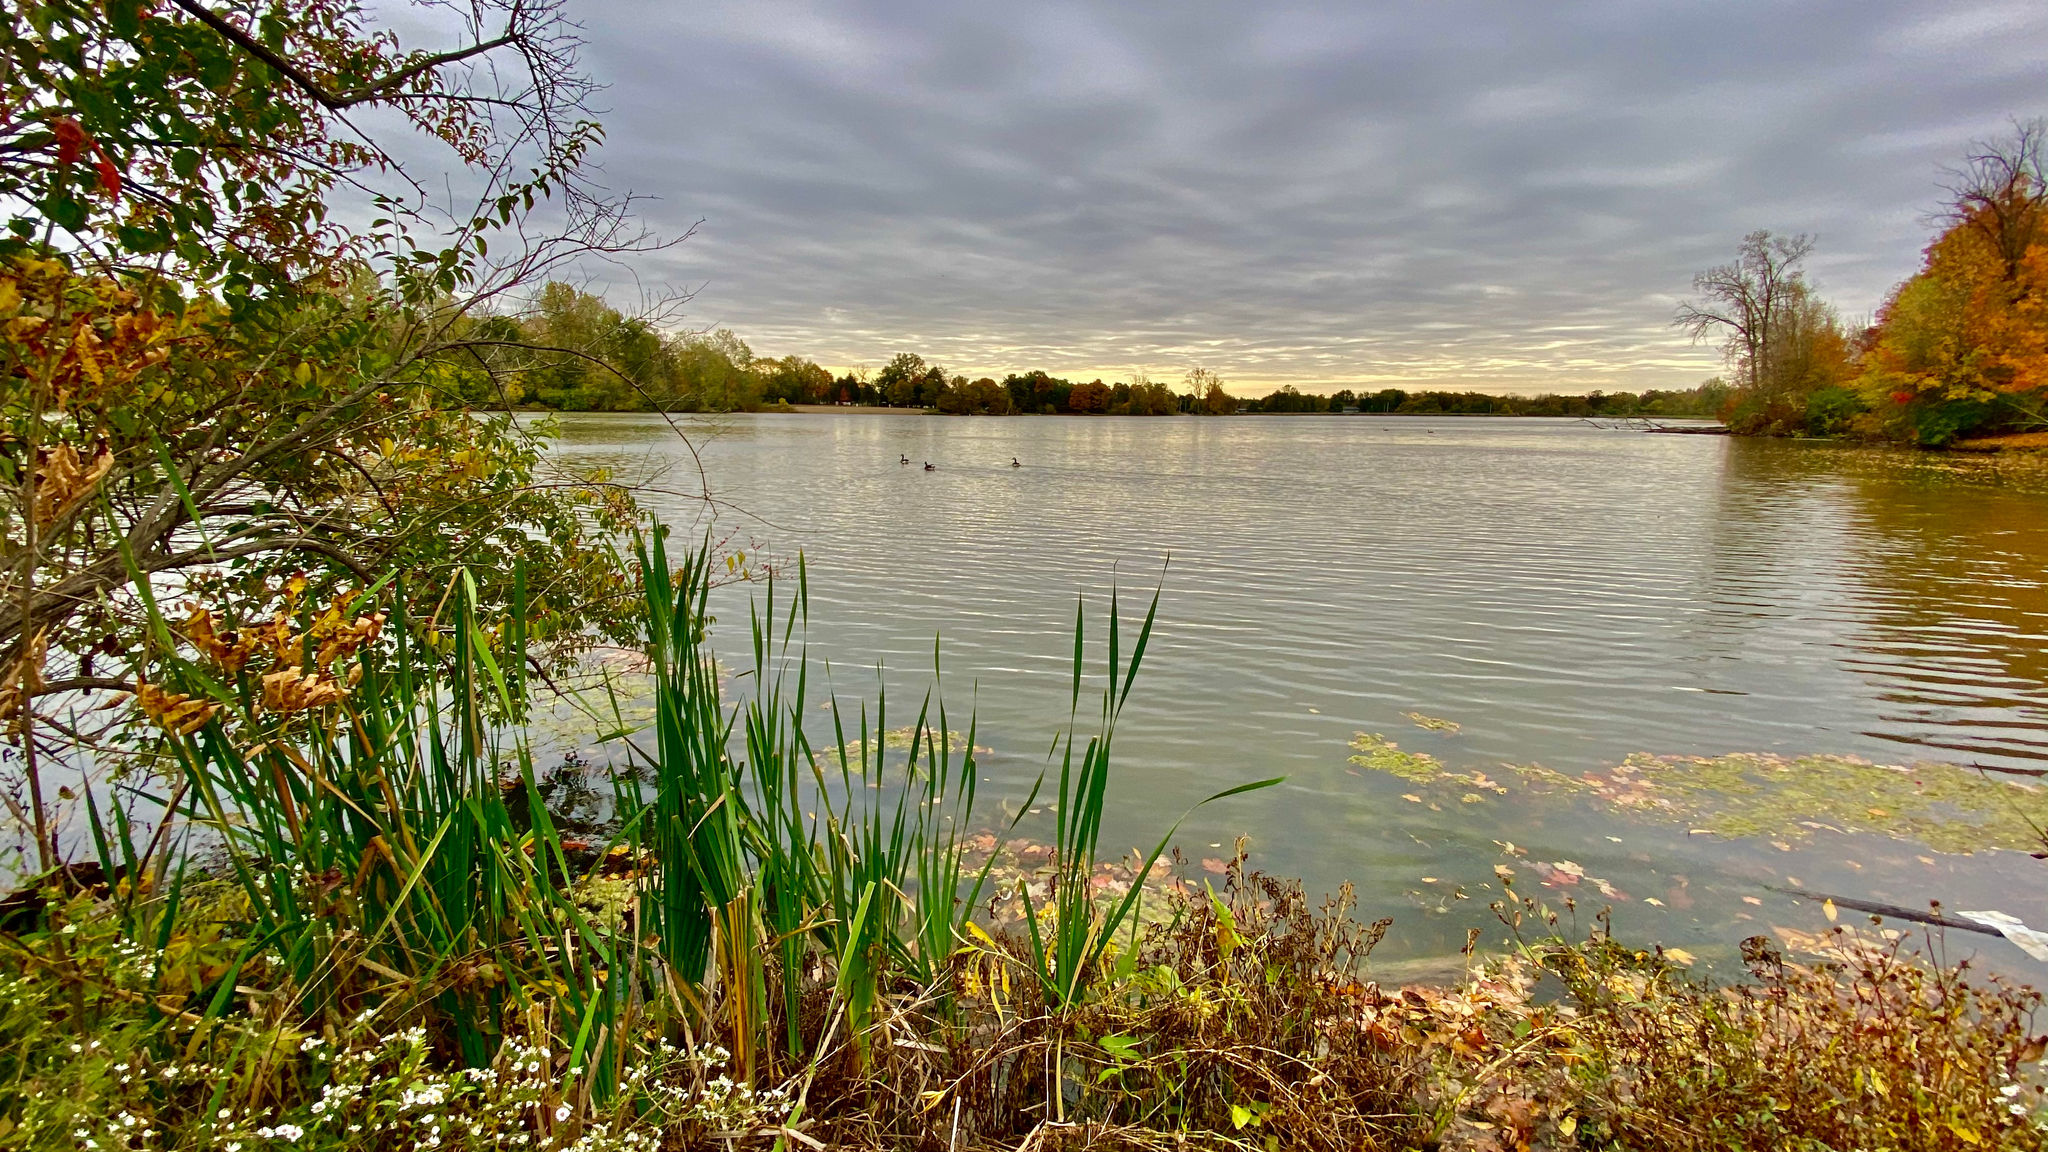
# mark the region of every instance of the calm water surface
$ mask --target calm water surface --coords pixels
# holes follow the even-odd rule
[[[1824,927],[1816,908],[1768,890],[1788,882],[1864,898],[2009,911],[2048,924],[2042,864],[2012,852],[1947,855],[1876,836],[1827,836],[1788,845],[1693,834],[1572,805],[1529,808],[1511,798],[1434,809],[1402,798],[1412,785],[1346,764],[1355,733],[1376,732],[1463,769],[1534,763],[1573,773],[1615,764],[1630,754],[1838,753],[1898,764],[1929,760],[2048,769],[2048,485],[1987,463],[1800,444],[1617,432],[1564,421],[1348,417],[1200,419],[960,418],[823,413],[685,422],[691,446],[658,416],[568,416],[560,454],[657,485],[651,504],[687,535],[707,528],[766,559],[806,558],[812,582],[811,648],[843,695],[872,695],[880,662],[901,722],[929,681],[933,636],[941,638],[948,702],[978,712],[992,795],[1023,796],[1064,713],[1076,596],[1098,623],[1113,581],[1137,612],[1164,571],[1158,633],[1120,731],[1110,842],[1134,846],[1202,795],[1258,777],[1286,774],[1285,786],[1205,809],[1178,837],[1193,871],[1247,833],[1258,865],[1326,887],[1354,880],[1365,912],[1399,921],[1379,960],[1420,966],[1455,949],[1468,926],[1489,927],[1503,843],[1610,881],[1619,931],[1684,946],[1712,962],[1750,932]],[[745,587],[722,591],[727,659],[743,656]],[[2044,975],[2002,940],[1954,937],[1998,968]],[[722,506],[713,522],[696,499],[700,468]],[[1455,735],[1417,728],[1409,711],[1458,722]]]

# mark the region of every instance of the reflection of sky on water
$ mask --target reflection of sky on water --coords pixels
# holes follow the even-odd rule
[[[1325,885],[1356,880],[1365,910],[1404,914],[1385,955],[1438,953],[1484,923],[1502,841],[1611,883],[1622,928],[1662,936],[1710,957],[1753,927],[1818,924],[1817,913],[1763,887],[1788,881],[1901,903],[2006,907],[2039,922],[2048,912],[2013,897],[2034,890],[2035,862],[2006,854],[1951,857],[1880,839],[1824,836],[1782,848],[1639,824],[1576,800],[1537,803],[1511,797],[1437,811],[1403,800],[1404,782],[1347,769],[1347,744],[1357,731],[1383,732],[1456,768],[1532,762],[1572,773],[1615,763],[1630,753],[1830,752],[1895,763],[1926,757],[2047,768],[2041,561],[2048,553],[2042,486],[1998,479],[1974,463],[1793,444],[1609,432],[1561,422],[1415,419],[975,420],[849,415],[728,419],[698,447],[718,497],[731,502],[716,528],[774,558],[804,552],[811,578],[812,653],[842,695],[873,695],[880,661],[898,717],[929,683],[933,635],[942,636],[947,695],[956,713],[977,710],[991,797],[1026,789],[1064,712],[1075,595],[1088,594],[1095,642],[1112,577],[1138,612],[1168,556],[1158,634],[1121,730],[1109,843],[1136,846],[1200,795],[1256,777],[1286,773],[1288,785],[1197,813],[1179,840],[1196,859],[1248,831],[1260,864]],[[694,486],[694,464],[658,419],[569,417],[567,455]],[[745,589],[719,594],[729,660],[741,654]],[[1403,715],[1412,709],[1460,722],[1458,734],[1423,731]],[[692,504],[657,496],[671,518],[696,522]],[[1567,884],[1543,894],[1602,902],[1592,890]]]

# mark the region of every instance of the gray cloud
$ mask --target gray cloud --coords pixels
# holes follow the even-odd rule
[[[1820,235],[1813,276],[1848,315],[1867,314],[1918,261],[1940,166],[2014,117],[2048,113],[2048,8],[2038,4],[1847,2],[1249,4],[1069,2],[1003,6],[839,0],[683,5],[642,0],[584,0],[588,63],[609,85],[605,182],[650,196],[649,222],[672,234],[703,218],[698,237],[637,269],[643,278],[701,288],[688,322],[733,327],[765,354],[803,353],[830,365],[876,364],[905,349],[973,374],[1031,367],[1091,375],[1143,369],[1168,379],[1199,360],[1242,388],[1364,382],[1527,390],[1690,386],[1717,366],[1665,324],[1695,269],[1724,259],[1741,233],[1758,226]]]

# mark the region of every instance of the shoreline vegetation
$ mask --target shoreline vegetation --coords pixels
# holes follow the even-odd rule
[[[1938,940],[1839,925],[1802,965],[1762,935],[1742,942],[1745,979],[1721,985],[1693,975],[1683,952],[1620,943],[1597,912],[1590,935],[1571,935],[1578,909],[1521,893],[1512,867],[1497,869],[1506,951],[1480,952],[1475,930],[1460,979],[1392,987],[1373,980],[1370,955],[1394,922],[1358,918],[1348,888],[1316,902],[1291,882],[1250,871],[1243,844],[1201,887],[1166,878],[1172,827],[1141,857],[1101,851],[1118,716],[1143,667],[1158,600],[1134,629],[1112,596],[1102,625],[1077,612],[1072,714],[1022,812],[1044,803],[1053,831],[1043,844],[978,814],[974,729],[951,731],[943,695],[927,694],[907,730],[889,729],[890,704],[826,698],[830,735],[806,731],[819,709],[805,652],[809,586],[765,581],[743,625],[754,664],[736,675],[714,658],[706,606],[716,564],[707,545],[672,567],[659,529],[640,545],[645,672],[654,681],[652,723],[617,728],[627,765],[607,774],[617,818],[601,831],[560,827],[518,728],[481,722],[519,707],[500,668],[520,665],[517,647],[489,643],[470,590],[410,603],[387,586],[243,650],[193,618],[182,631],[216,639],[166,666],[138,704],[159,733],[172,818],[150,834],[89,805],[92,851],[0,901],[0,1130],[19,1148],[371,1149],[1012,1148],[1606,1149],[2048,1147],[2038,993],[1936,962]],[[324,698],[280,699],[273,687],[325,631]],[[1195,807],[1277,782],[1226,789]],[[1084,679],[1105,685],[1082,710]]]
[[[2017,121],[2004,137],[1973,143],[1959,164],[1944,174],[1945,201],[1935,214],[1940,229],[1925,247],[1921,269],[1895,287],[1868,323],[1847,323],[1806,278],[1802,265],[1817,247],[1814,237],[1755,231],[1742,239],[1733,262],[1703,271],[1694,278],[1695,298],[1681,306],[1672,322],[1698,341],[1718,341],[1736,383],[1722,418],[1737,435],[1820,437],[1943,448],[1978,440],[1983,447],[2036,448],[2038,441],[2014,439],[2048,431],[2048,120]]]
[[[528,387],[639,396],[681,355],[701,398],[733,397],[741,355],[728,336],[671,340],[555,282],[578,266],[660,249],[586,172],[600,137],[568,12],[549,0],[486,0],[443,10],[434,50],[413,48],[347,0],[307,0],[262,11],[116,0],[0,8],[0,331],[0,818],[10,834],[0,906],[0,1145],[34,1152],[808,1149],[1595,1149],[2048,1149],[2038,994],[1946,961],[1940,940],[1838,924],[1812,965],[1752,937],[1739,981],[1709,983],[1677,951],[1614,940],[1601,913],[1524,894],[1502,873],[1504,952],[1467,944],[1463,978],[1394,988],[1375,982],[1369,954],[1395,924],[1248,869],[1242,848],[1198,888],[1172,876],[1173,825],[1129,858],[1102,851],[1120,715],[1141,671],[1156,615],[1076,610],[1069,715],[1037,786],[998,819],[980,795],[973,719],[957,731],[938,678],[914,711],[835,696],[807,659],[808,574],[781,579],[709,538],[672,558],[664,531],[610,474],[554,463],[547,433],[503,411]],[[587,829],[560,819],[525,735],[567,708],[620,756],[602,777],[615,820]],[[1180,403],[1163,384],[1070,385],[1068,408]],[[1417,777],[1417,792],[1479,786],[1362,735],[1357,755]],[[714,583],[759,581],[745,620],[707,612]],[[909,398],[945,374],[899,357],[884,385]],[[1691,780],[1780,773],[1777,762],[1693,765]],[[1190,373],[1188,394],[1235,412],[1219,380]],[[1194,808],[1280,783],[1259,779],[1189,803]]]

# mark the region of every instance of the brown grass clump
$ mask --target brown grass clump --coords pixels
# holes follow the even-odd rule
[[[1352,919],[1348,890],[1316,908],[1297,884],[1247,871],[1238,857],[1216,892],[1169,891],[1173,914],[1104,966],[1094,999],[1063,1017],[1037,1011],[1014,934],[962,951],[952,1016],[928,1013],[933,1001],[904,998],[863,1071],[848,1057],[816,1081],[810,1093],[812,1133],[836,1145],[882,1148],[1047,1148],[1456,1149],[1484,1152],[1538,1149],[2040,1149],[2048,1146],[2037,1066],[2048,1040],[2032,1031],[2039,993],[1975,979],[1967,964],[1929,963],[1939,941],[1861,937],[1842,929],[1838,962],[1796,965],[1761,936],[1744,942],[1749,980],[1725,987],[1695,977],[1658,950],[1630,950],[1599,930],[1576,943],[1552,934],[1482,965],[1455,986],[1383,988],[1359,974],[1388,925]],[[1501,909],[1512,928],[1556,926],[1533,902],[1517,900]]]
[[[1968,963],[1928,963],[1940,942],[1925,937],[1923,955],[1908,936],[1872,937],[1837,928],[1839,960],[1809,966],[1792,963],[1764,936],[1742,942],[1750,982],[1723,987],[1693,978],[1658,950],[1640,951],[1613,941],[1603,925],[1579,944],[1553,938],[1527,948],[1499,971],[1531,991],[1557,990],[1487,1021],[1500,1055],[1487,1061],[1463,1055],[1438,1067],[1438,1086],[1456,1091],[1444,1134],[1446,1147],[1481,1149],[1574,1148],[1685,1149],[2036,1149],[2048,1147],[2038,1063],[2048,1042],[2031,1029],[2041,995],[1997,981],[1971,982]],[[1505,917],[1518,928],[1536,908],[1525,900],[1506,908]]]

